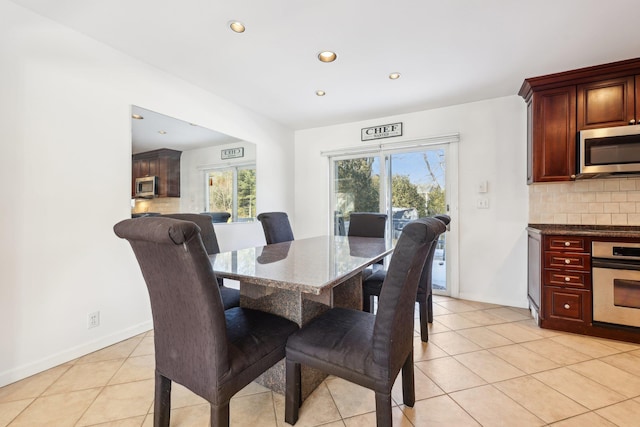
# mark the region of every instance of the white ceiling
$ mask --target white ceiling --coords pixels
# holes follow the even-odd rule
[[[239,140],[238,139],[197,125],[180,120],[149,110],[136,106],[132,106],[132,116],[137,115],[143,117],[139,119],[132,119],[132,153],[136,154],[161,148],[166,148],[183,151],[232,143]]]
[[[638,23],[638,0],[253,0],[108,0],[12,0],[17,3],[137,58],[294,129],[302,129],[375,118],[515,94],[525,78],[640,56],[640,27]],[[328,65],[317,61],[316,54],[322,50],[335,50],[338,60]],[[232,33],[226,24],[231,20],[241,20],[248,30],[242,34]],[[403,76],[394,82],[386,76],[397,71]],[[326,90],[327,96],[318,97],[313,93],[318,89]]]

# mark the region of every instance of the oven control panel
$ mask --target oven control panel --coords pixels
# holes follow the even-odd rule
[[[640,261],[640,243],[624,242],[610,242],[594,241],[592,244],[592,257],[594,258],[628,260],[633,260]]]

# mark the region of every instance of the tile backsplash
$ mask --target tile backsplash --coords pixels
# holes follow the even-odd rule
[[[180,212],[180,198],[176,197],[158,197],[160,198],[146,199],[132,199],[136,205],[132,209],[132,213],[138,213],[155,212],[163,214]]]
[[[546,224],[618,225],[640,225],[640,178],[610,178],[606,179],[579,180],[573,182],[551,183],[538,183],[529,185],[529,223]]]

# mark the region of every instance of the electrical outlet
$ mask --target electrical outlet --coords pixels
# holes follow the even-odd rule
[[[100,313],[101,312],[97,311],[95,312],[89,313],[87,317],[87,328],[89,329],[97,327],[100,325]]]

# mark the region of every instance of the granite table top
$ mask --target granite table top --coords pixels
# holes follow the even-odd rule
[[[335,286],[356,275],[369,265],[376,262],[392,252],[392,244],[390,240],[383,238],[349,237],[345,236],[321,236],[315,237],[209,255],[215,274],[221,277],[259,285],[319,295],[327,289]]]

